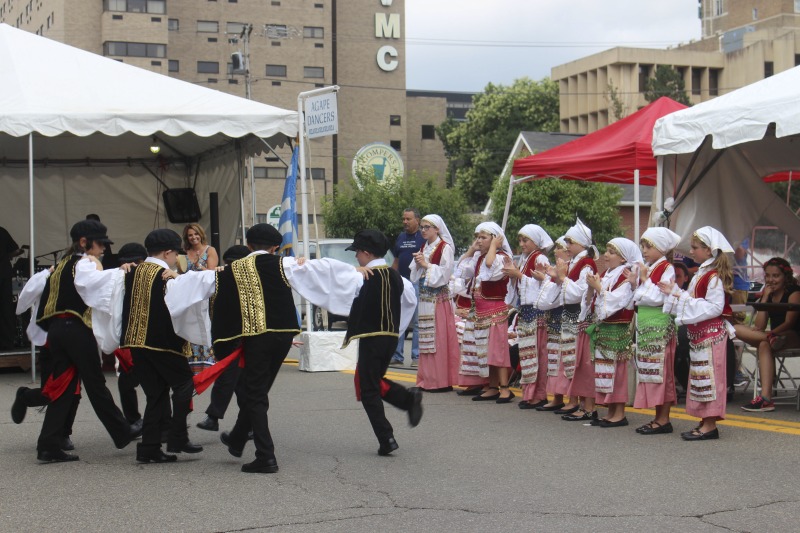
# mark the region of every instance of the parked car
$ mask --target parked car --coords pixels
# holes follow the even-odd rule
[[[309,242],[309,254],[304,253],[303,242],[298,242],[295,246],[295,257],[305,256],[309,259],[332,258],[358,267],[354,252],[345,249],[354,241],[350,239],[327,238]],[[346,330],[347,324],[347,317],[336,315],[316,306],[312,305],[312,327],[313,331],[333,330],[335,326]],[[295,290],[293,294],[295,305],[301,317],[305,320],[305,300]],[[390,250],[385,257],[387,264],[391,265],[395,258]]]

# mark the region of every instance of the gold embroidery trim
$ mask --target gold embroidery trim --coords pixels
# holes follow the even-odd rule
[[[68,256],[59,263],[50,277],[50,290],[48,295],[48,299],[45,305],[43,315],[44,319],[57,313],[56,307],[59,294],[61,279],[65,266],[72,257]]]
[[[127,345],[133,347],[146,347],[147,330],[149,319],[153,283],[163,267],[153,263],[142,263],[135,268],[129,310],[128,323],[124,337]]]
[[[238,289],[242,322],[242,335],[251,335],[258,334],[267,331],[266,316],[262,284],[256,266],[256,256],[251,256],[237,261],[232,262],[230,266]]]

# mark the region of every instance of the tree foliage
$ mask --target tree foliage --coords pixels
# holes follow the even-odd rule
[[[332,197],[326,197],[323,202],[322,211],[325,218],[326,232],[329,237],[350,238],[361,229],[372,228],[382,230],[393,243],[402,230],[402,211],[407,208],[416,208],[422,216],[429,214],[438,214],[443,218],[455,241],[457,247],[464,247],[471,239],[474,225],[467,213],[466,205],[460,190],[444,188],[433,178],[412,173],[403,179],[380,183],[376,180],[372,171],[359,171],[358,176],[348,184],[336,188]]]
[[[614,119],[619,120],[625,117],[627,114],[626,106],[624,105],[620,96],[618,88],[611,83],[607,83],[607,93],[606,98],[609,104],[609,108]]]
[[[569,227],[575,224],[576,216],[592,229],[594,241],[602,252],[608,240],[623,235],[618,207],[622,194],[622,189],[616,185],[549,178],[522,183],[514,186],[506,234],[512,244],[517,231],[526,224],[533,223],[542,226],[554,240],[565,233]],[[505,176],[499,180],[492,193],[492,215],[494,220],[501,222],[505,206],[510,176]]]
[[[466,200],[472,208],[482,208],[489,196],[494,183],[501,172],[516,139],[521,131],[535,131],[550,132],[559,130],[559,109],[558,84],[547,77],[539,82],[522,77],[509,86],[488,84],[483,93],[474,96],[473,107],[467,114],[465,122],[459,122],[449,119],[439,126],[437,134],[442,141],[449,160],[449,175],[455,173],[455,183],[463,192]]]
[[[665,65],[658,65],[655,70],[654,76],[646,81],[644,97],[650,103],[661,97],[666,96],[678,102],[688,106],[692,105],[686,93],[684,80],[682,76],[675,68]]]

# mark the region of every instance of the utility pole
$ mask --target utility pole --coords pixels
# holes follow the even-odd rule
[[[250,37],[253,29],[253,24],[249,23],[242,27],[239,37],[243,43],[243,53],[245,77],[245,99],[252,100],[251,87],[250,53],[249,48]],[[251,225],[256,223],[257,214],[256,203],[256,192],[254,172],[254,161],[253,157],[248,157],[248,166],[249,179],[251,190]]]

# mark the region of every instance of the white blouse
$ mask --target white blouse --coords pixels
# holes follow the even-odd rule
[[[637,305],[649,307],[662,307],[665,301],[666,297],[660,290],[657,284],[652,281],[649,277],[653,270],[661,264],[668,261],[664,256],[648,267],[648,277],[644,283],[640,283],[634,293],[634,300]],[[675,279],[675,269],[670,263],[664,271],[659,281],[666,283],[674,283]]]
[[[455,268],[454,251],[450,245],[444,245],[439,265],[431,264],[424,270],[425,280],[425,286],[433,288],[443,286],[448,283]],[[426,261],[430,263],[430,257],[442,241],[438,236],[434,243],[426,243],[422,251]],[[410,278],[413,283],[418,283],[423,274],[423,269],[419,268],[416,262],[412,260],[410,267]]]

